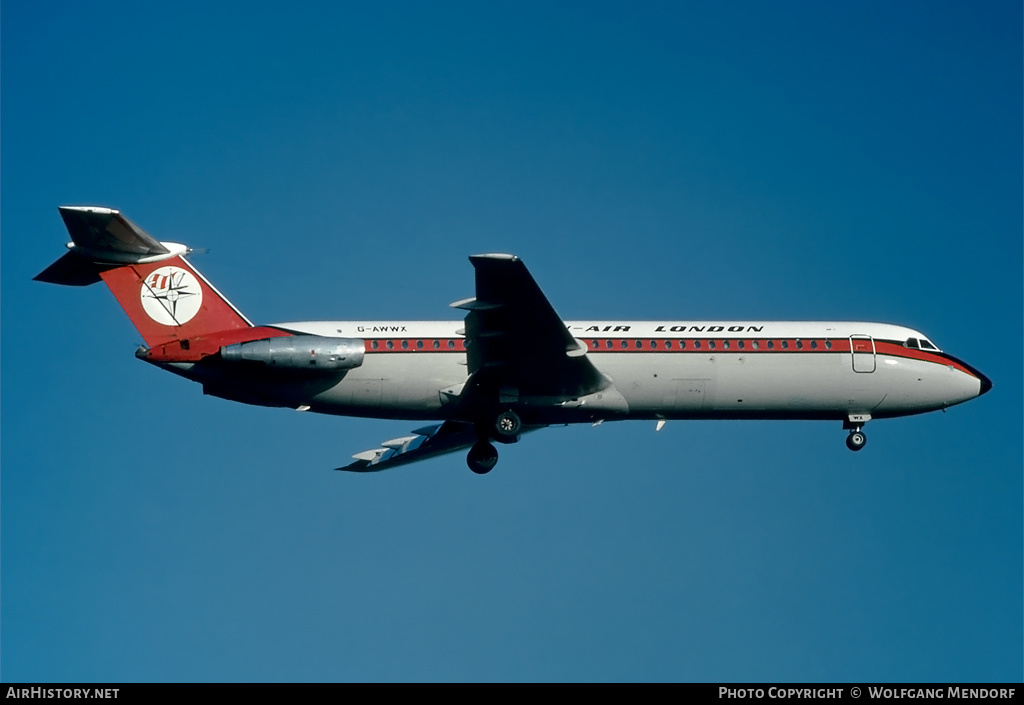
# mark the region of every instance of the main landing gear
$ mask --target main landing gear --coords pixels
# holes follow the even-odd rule
[[[517,441],[522,428],[522,421],[516,412],[510,409],[499,414],[496,419],[494,426],[495,438],[500,442],[508,443]]]
[[[850,414],[844,424],[844,429],[851,430],[846,440],[846,445],[852,451],[859,451],[866,445],[866,436],[862,431],[863,426],[872,417],[868,414]]]
[[[481,437],[471,448],[467,456],[467,464],[474,473],[481,474],[486,474],[496,465],[498,458],[498,452],[489,439],[505,444],[516,443],[519,439],[523,426],[520,416],[513,410],[509,409],[496,415],[494,422],[489,429],[485,425],[477,429]]]

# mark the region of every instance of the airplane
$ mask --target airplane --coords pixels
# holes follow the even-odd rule
[[[656,422],[658,431],[670,419],[772,419],[841,421],[850,451],[865,447],[864,425],[871,420],[942,410],[987,393],[993,383],[973,366],[941,350],[921,332],[897,325],[859,322],[716,321],[562,321],[519,257],[505,253],[470,256],[475,272],[475,295],[450,305],[466,313],[463,321],[324,321],[254,325],[185,258],[192,250],[181,244],[156,240],[113,208],[65,205],[58,210],[71,237],[67,253],[34,278],[43,282],[82,286],[104,281],[144,339],[135,357],[203,385],[203,393],[243,403],[336,415],[433,422],[427,426],[353,456],[353,462],[337,470],[374,472],[465,449],[470,470],[484,475],[498,463],[496,444],[515,443],[525,434],[548,426],[636,419]]]

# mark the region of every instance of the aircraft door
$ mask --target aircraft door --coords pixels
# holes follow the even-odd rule
[[[870,373],[875,371],[876,367],[876,353],[874,340],[871,336],[863,335],[851,335],[850,338],[853,371],[859,373]]]

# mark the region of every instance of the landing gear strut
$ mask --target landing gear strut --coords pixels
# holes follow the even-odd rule
[[[486,440],[481,440],[472,446],[467,455],[467,465],[475,474],[486,474],[495,466],[498,460],[498,453],[494,446]]]

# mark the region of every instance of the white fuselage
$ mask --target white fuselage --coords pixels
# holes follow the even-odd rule
[[[491,442],[514,443],[523,432],[548,425],[624,419],[805,419],[839,419],[850,432],[846,446],[855,451],[864,447],[863,425],[871,419],[921,413],[961,403],[989,391],[992,383],[976,369],[941,351],[916,330],[886,324],[825,322],[563,321],[518,256],[499,252],[469,256],[475,272],[474,296],[449,304],[466,315],[458,322],[366,321],[304,322],[256,327],[184,258],[184,246],[156,241],[117,211],[105,207],[68,206],[59,209],[72,240],[71,250],[35,278],[56,284],[85,285],[104,280],[144,339],[136,357],[202,384],[204,393],[246,403],[338,415],[442,421],[358,454],[344,470],[372,472],[466,448],[469,468],[482,475],[494,467],[498,456]]]
[[[879,418],[919,413],[944,408],[973,398],[986,391],[987,380],[974,369],[934,348],[921,333],[898,325],[854,322],[646,322],[583,321],[566,323],[567,329],[584,347],[594,366],[612,381],[611,391],[625,400],[610,404],[598,397],[545,409],[535,423],[564,423],[610,419],[741,418],[844,419],[857,413]],[[449,402],[457,397],[468,376],[462,321],[289,322],[273,326],[295,333],[363,339],[366,349],[363,363],[326,388],[281,389],[280,403],[331,414],[412,419],[446,419]]]

